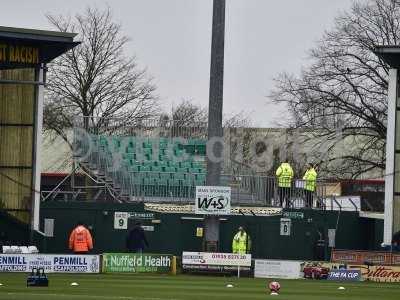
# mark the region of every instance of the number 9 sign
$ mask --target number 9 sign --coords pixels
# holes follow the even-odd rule
[[[127,212],[115,212],[114,215],[114,229],[127,229],[128,227],[128,218],[129,216]]]

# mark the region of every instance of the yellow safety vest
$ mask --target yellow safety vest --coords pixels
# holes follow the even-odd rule
[[[293,176],[293,170],[290,165],[289,163],[282,163],[279,167],[276,172],[276,175],[278,179],[278,186],[281,187],[291,187],[291,183]]]
[[[303,175],[303,180],[305,180],[305,189],[309,191],[314,192],[316,188],[316,185],[317,173],[314,168],[311,168],[306,171],[304,177]]]
[[[234,237],[232,243],[232,252],[234,253],[241,254],[245,254],[249,252],[250,252],[251,246],[251,240],[249,234],[248,236],[246,232],[242,232],[244,233],[238,232]]]

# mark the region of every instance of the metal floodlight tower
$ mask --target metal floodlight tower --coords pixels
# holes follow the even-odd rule
[[[210,83],[209,94],[208,136],[207,151],[207,171],[206,184],[209,186],[216,186],[220,185],[221,168],[221,164],[223,152],[223,146],[221,142],[223,137],[222,118],[223,96],[224,53],[225,17],[225,0],[213,0],[212,42],[211,49]],[[205,241],[204,245],[206,251],[217,251],[219,239],[219,220],[218,216],[206,216],[204,221],[205,233]]]
[[[385,201],[384,224],[384,243],[390,245],[392,241],[392,237],[394,233],[400,230],[400,98],[400,82],[400,46],[376,46],[375,51],[376,55],[390,66],[389,74],[388,93],[387,131],[386,146],[386,159],[385,182]]]

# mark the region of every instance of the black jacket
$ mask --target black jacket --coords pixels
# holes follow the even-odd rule
[[[145,245],[147,248],[149,245],[147,240],[143,229],[139,226],[135,226],[129,233],[126,241],[126,245],[127,249],[131,251],[135,251],[138,249],[144,249]]]

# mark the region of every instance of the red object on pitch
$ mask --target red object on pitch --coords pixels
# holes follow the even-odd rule
[[[281,287],[279,283],[280,282],[270,282],[268,288],[269,286],[270,291],[276,293],[278,293]]]

